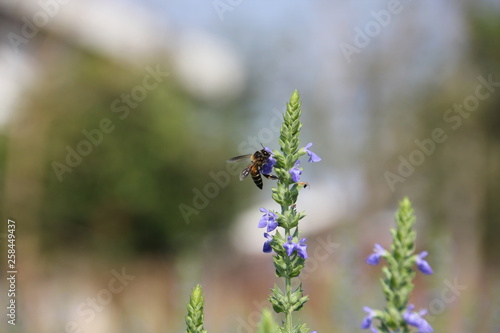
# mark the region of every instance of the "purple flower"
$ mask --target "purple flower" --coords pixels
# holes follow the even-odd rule
[[[425,274],[429,275],[434,273],[431,267],[427,261],[422,258],[424,258],[428,255],[428,251],[424,251],[417,255],[416,259],[416,263],[419,270]]]
[[[293,237],[291,236],[289,236],[287,242],[283,244],[283,246],[285,249],[288,256],[292,256],[291,255],[295,249],[296,242],[295,244],[292,240]]]
[[[299,244],[296,245],[296,249],[299,256],[300,257],[304,259],[306,259],[308,258],[307,251],[307,245],[305,244],[306,240],[306,238],[302,238],[299,243]]]
[[[298,182],[302,173],[302,170],[299,168],[297,167],[300,165],[300,161],[298,160],[297,160],[294,165],[294,166],[289,172],[291,176],[293,182]]]
[[[263,228],[267,226],[267,232],[270,232],[274,230],[278,226],[278,222],[276,221],[277,217],[278,216],[274,213],[264,208],[261,208],[260,211],[265,214],[261,217],[261,218],[258,225],[258,228]]]
[[[378,331],[373,325],[373,317],[374,319],[376,315],[376,311],[375,311],[370,308],[365,306],[364,308],[363,306],[364,311],[368,313],[368,314],[363,320],[361,327],[362,329],[366,329],[370,328],[371,331],[375,333],[379,332]]]
[[[366,260],[367,263],[371,265],[377,265],[382,257],[387,254],[387,252],[381,245],[377,244],[375,244],[374,249],[374,253],[370,254]]]
[[[285,248],[286,252],[289,257],[293,254],[295,250],[300,258],[306,259],[308,258],[307,251],[307,245],[305,244],[306,240],[306,238],[302,238],[298,244],[292,241],[293,236],[289,236],[287,242],[282,246]]]
[[[268,175],[272,173],[272,170],[277,161],[273,158],[273,154],[269,147],[265,147],[264,149],[271,154],[266,163],[266,164],[263,165],[261,169],[262,174]]]
[[[433,329],[429,323],[424,319],[421,317],[427,314],[427,310],[422,310],[418,312],[419,313],[413,311],[414,307],[415,306],[410,304],[407,308],[407,309],[403,314],[403,319],[410,325],[417,327],[419,333],[428,333],[433,332]]]
[[[308,162],[317,162],[321,161],[321,158],[313,152],[308,149],[314,144],[312,143],[310,143],[306,145],[304,149],[309,156],[309,158]]]
[[[263,247],[263,252],[266,253],[270,253],[272,250],[271,244],[270,244],[273,239],[272,236],[267,233],[264,233],[264,237],[267,239],[264,244]]]

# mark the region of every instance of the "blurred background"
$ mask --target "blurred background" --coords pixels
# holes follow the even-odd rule
[[[2,313],[1,332],[184,332],[185,305],[192,287],[201,282],[206,296],[205,327],[211,332],[253,332],[270,289],[276,281],[270,255],[261,253],[263,241],[259,208],[277,209],[270,196],[273,181],[265,179],[262,192],[248,179],[240,183],[237,175],[246,163],[228,169],[227,158],[256,151],[262,144],[278,150],[278,128],[288,99],[295,88],[301,93],[303,116],[302,143],[314,142],[313,151],[323,158],[321,163],[305,164],[302,179],[311,184],[299,197],[298,208],[308,214],[301,227],[308,240],[310,258],[301,279],[310,301],[299,314],[309,327],[320,332],[359,332],[365,306],[383,309],[384,299],[379,284],[380,268],[364,264],[375,242],[388,247],[398,201],[408,195],[417,215],[417,251],[428,250],[434,276],[417,275],[412,303],[431,312],[427,318],[437,332],[500,332],[500,108],[500,3],[496,1],[351,1],[347,2],[261,1],[119,1],[5,0],[0,3],[0,178],[2,266],[0,290],[3,310],[8,303],[6,277],[7,219],[16,220],[17,310],[16,326],[9,325]]]

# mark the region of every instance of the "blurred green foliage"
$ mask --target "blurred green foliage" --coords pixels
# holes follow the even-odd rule
[[[500,173],[500,88],[496,88],[491,98],[486,101],[484,108],[480,113],[480,125],[484,134],[484,151],[486,155],[482,175],[484,179],[484,201],[481,206],[482,210],[481,217],[485,220],[482,229],[482,247],[485,267],[493,271],[496,275],[500,273],[500,265],[497,257],[500,247],[497,237],[500,233],[500,223],[498,223],[500,215]],[[500,82],[500,45],[497,41],[500,37],[500,16],[498,12],[477,9],[469,12],[469,29],[472,43],[470,55],[471,61],[482,73],[492,74],[495,82]]]
[[[110,255],[137,253],[162,253],[196,247],[202,236],[225,229],[231,221],[242,197],[235,192],[244,187],[226,186],[196,214],[191,215],[188,224],[179,211],[179,205],[183,203],[193,207],[194,187],[203,191],[205,184],[213,182],[208,173],[225,170],[225,160],[229,157],[227,132],[219,130],[232,127],[223,116],[230,110],[220,110],[215,121],[224,121],[218,128],[205,130],[205,137],[201,138],[197,131],[201,124],[197,121],[199,110],[197,102],[182,89],[173,75],[167,75],[156,88],[147,91],[147,97],[129,104],[122,101],[122,95],[134,93],[138,96],[148,71],[156,68],[156,64],[133,69],[87,52],[74,50],[63,56],[58,56],[57,64],[46,71],[43,85],[35,86],[24,111],[34,123],[42,117],[49,123],[44,155],[43,201],[41,205],[41,237],[44,250],[55,251],[68,248]],[[75,151],[84,152],[76,166],[72,167],[66,162],[69,147]],[[94,134],[95,145],[81,142],[90,140],[83,134],[85,130]],[[108,133],[101,132],[102,139],[96,131],[104,120]],[[116,112],[118,107],[128,108],[129,112]],[[158,66],[163,71],[168,71],[168,64]]]
[[[278,326],[273,317],[271,311],[267,308],[263,308],[262,312],[262,316],[257,329],[257,333],[270,333],[277,332]]]
[[[2,134],[0,134],[0,188],[5,188],[5,177],[2,176],[5,175],[6,161],[6,151],[7,139],[6,135]],[[4,202],[4,191],[1,191],[0,196],[0,202]]]

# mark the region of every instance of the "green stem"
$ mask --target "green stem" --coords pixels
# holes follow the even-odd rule
[[[293,323],[292,314],[293,310],[291,308],[287,309],[285,319],[286,323],[287,331],[291,333],[293,332]],[[288,301],[289,304],[291,304],[291,278],[287,275],[285,279],[286,289],[286,294]]]
[[[293,333],[293,322],[292,315],[293,311],[291,307],[292,301],[292,296],[291,279],[290,275],[291,271],[291,261],[289,257],[286,258],[287,268],[287,273],[285,277],[285,289],[287,300],[288,305],[289,303],[289,307],[286,311],[285,318],[285,327],[287,328],[287,332]],[[285,241],[288,241],[288,237],[290,236],[290,231],[287,227],[287,229],[285,229]]]

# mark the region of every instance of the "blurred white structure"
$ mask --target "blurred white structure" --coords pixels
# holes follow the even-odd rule
[[[91,50],[129,66],[143,68],[152,63],[160,63],[165,65],[167,71],[173,71],[186,90],[196,97],[208,102],[233,99],[243,91],[246,76],[240,57],[230,45],[220,38],[208,33],[194,30],[188,33],[175,33],[169,25],[167,18],[146,9],[139,3],[111,0],[99,1],[95,0],[83,1],[45,1],[26,0],[20,4],[14,1],[0,3],[0,21],[5,38],[0,46],[0,124],[5,123],[15,108],[22,90],[36,81],[36,71],[43,70],[44,64],[37,63],[37,51],[44,47],[44,38],[47,32],[63,43]]]

